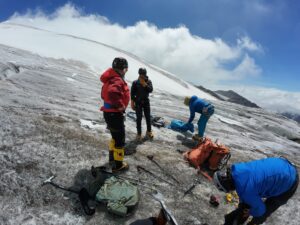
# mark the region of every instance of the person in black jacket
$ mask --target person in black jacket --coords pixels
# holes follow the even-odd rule
[[[153,92],[153,88],[151,80],[148,78],[147,74],[147,70],[144,68],[139,68],[138,72],[139,76],[137,80],[136,80],[132,83],[131,92],[131,105],[132,109],[136,111],[136,115],[137,119],[136,121],[137,125],[137,135],[136,139],[139,141],[143,139],[141,135],[142,131],[141,126],[142,116],[143,110],[146,120],[147,127],[146,138],[147,138],[153,139],[153,135],[151,127],[151,120],[150,116],[151,112],[150,107],[149,93]]]

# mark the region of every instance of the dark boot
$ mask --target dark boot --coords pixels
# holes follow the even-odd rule
[[[112,172],[114,173],[122,171],[125,171],[129,169],[129,167],[128,163],[121,161],[114,161],[115,164],[113,168],[112,167]]]

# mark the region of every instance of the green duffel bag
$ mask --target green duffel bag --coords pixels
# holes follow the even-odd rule
[[[121,216],[127,216],[135,207],[139,201],[139,194],[137,186],[133,184],[126,180],[120,179],[113,176],[107,179],[106,179],[104,183],[96,195],[96,201],[107,203],[107,207],[108,211],[114,214]]]

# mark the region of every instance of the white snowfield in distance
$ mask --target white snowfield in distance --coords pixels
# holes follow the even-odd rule
[[[17,24],[13,24],[8,22],[0,23],[0,44],[22,49],[38,54],[44,57],[60,58],[78,60],[88,64],[95,73],[98,76],[109,67],[110,67],[113,59],[118,56],[125,57],[129,63],[129,69],[126,75],[126,80],[131,82],[138,78],[138,69],[144,66],[147,70],[154,87],[158,90],[162,90],[174,95],[181,96],[189,96],[193,95],[210,100],[216,100],[216,98],[200,90],[194,86],[180,79],[174,75],[168,72],[146,62],[134,55],[103,43],[97,42],[97,40],[91,40],[70,35],[57,33],[33,27]]]

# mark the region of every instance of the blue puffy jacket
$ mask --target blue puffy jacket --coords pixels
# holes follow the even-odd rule
[[[289,190],[292,186],[296,180],[296,176],[297,172],[294,166],[291,165],[286,159],[280,158],[265,158],[267,159],[257,160],[253,161],[244,163],[239,163],[232,165],[232,178],[233,178],[237,194],[239,195],[240,200],[250,206],[250,214],[254,217],[258,217],[263,216],[266,210],[264,202],[263,203],[262,198],[267,198],[279,195]]]
[[[209,106],[210,104],[210,103],[205,101],[205,100],[202,99],[197,97],[198,96],[192,96],[190,100],[189,106],[190,112],[190,117],[188,121],[188,123],[191,123],[193,120],[195,116],[195,112],[200,113],[202,113],[203,108]]]

